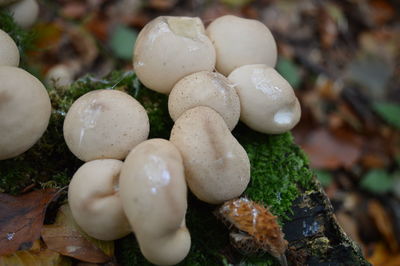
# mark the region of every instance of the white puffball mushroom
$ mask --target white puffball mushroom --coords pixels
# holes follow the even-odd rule
[[[24,70],[15,67],[5,66],[0,66],[0,156],[0,160],[11,158],[19,155],[26,151],[34,145],[44,133],[48,125],[51,113],[51,103],[46,89],[39,80]]]
[[[4,31],[0,29],[0,66],[12,66],[16,67],[19,65],[20,57],[19,51],[17,46],[13,39],[5,32]]]
[[[188,75],[196,72],[208,70],[211,71],[215,68],[215,51],[211,42],[205,34],[205,30],[201,20],[199,18],[162,16],[155,19],[148,23],[142,30],[139,35],[135,44],[133,62],[135,71],[140,81],[147,87],[153,90],[161,93],[168,94],[176,82]]]
[[[123,162],[118,160],[109,159],[91,161],[84,164],[77,170],[70,182],[68,192],[68,201],[74,219],[81,229],[90,236],[102,240],[113,240],[121,238],[127,235],[132,231],[128,221],[123,210],[119,192],[119,182],[120,172]]]
[[[218,112],[224,119],[229,129],[231,130],[235,127],[239,120],[240,114],[240,105],[239,98],[234,88],[234,85],[224,76],[216,72],[202,71],[187,76],[179,81],[172,90],[169,96],[168,107],[171,118],[175,121],[186,111],[197,106],[207,106]]]
[[[74,80],[74,70],[73,70],[69,67],[68,66],[63,64],[60,64],[53,67],[47,72],[46,77],[46,82],[48,86],[52,86],[52,87],[64,89],[68,88]]]
[[[170,141],[177,146],[181,153],[183,158],[185,169],[185,174],[188,185],[193,194],[201,200],[213,204],[218,204],[237,197],[243,193],[249,183],[250,177],[250,163],[246,152],[240,144],[233,136],[221,116],[211,108],[203,106],[199,106],[191,109],[182,114],[175,123],[171,133]]]
[[[206,32],[216,49],[216,67],[217,71],[227,76],[236,68],[244,65],[255,64],[265,64],[274,68],[277,60],[277,47],[273,36],[268,28],[262,23],[256,20],[246,19],[231,15],[227,15],[218,18],[211,23],[207,28]]]
[[[28,28],[32,26],[36,21],[38,17],[39,13],[39,6],[36,0],[21,0],[19,1],[11,4],[7,6],[7,10],[13,15],[14,20],[17,24],[23,28]]]
[[[96,90],[88,93],[77,99],[70,108],[66,116],[64,123],[64,137],[67,145],[73,154],[83,161],[88,161],[98,159],[124,159],[132,148],[141,142],[147,139],[149,132],[149,122],[147,114],[143,106],[135,99],[129,95],[123,92],[115,90]]]
[[[240,120],[252,129],[263,133],[278,134],[291,130],[299,121],[301,116],[301,110],[299,102],[290,84],[274,69],[265,65],[247,65],[235,69],[228,77],[236,86],[236,90],[239,96],[241,104],[241,113]]]
[[[146,259],[155,264],[162,265],[171,265],[176,264],[183,260],[189,252],[191,243],[190,235],[185,223],[185,216],[187,208],[187,190],[184,173],[182,158],[177,148],[167,140],[159,139],[152,139],[141,143],[130,152],[122,167],[120,179],[120,191],[123,207],[138,241],[142,253]]]

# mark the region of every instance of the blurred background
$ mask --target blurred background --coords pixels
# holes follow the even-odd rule
[[[132,69],[132,51],[138,32],[147,22],[160,15],[200,16],[206,25],[219,16],[230,14],[260,20],[269,27],[276,39],[279,49],[279,60],[276,68],[292,85],[302,105],[302,120],[293,132],[296,141],[305,151],[309,157],[311,165],[334,206],[337,218],[342,227],[361,247],[368,260],[375,265],[400,265],[400,36],[400,0],[304,0],[300,1],[246,0],[193,0],[189,1],[171,0],[119,0],[89,0],[85,1],[63,0],[49,1],[39,1],[40,9],[39,19],[31,29],[33,49],[28,52],[23,64],[32,72],[46,80],[49,86],[67,87],[74,80],[88,73],[101,77],[116,69]]]

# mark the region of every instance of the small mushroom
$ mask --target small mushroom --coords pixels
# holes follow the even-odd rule
[[[250,178],[250,163],[246,152],[239,142],[235,139],[221,116],[211,108],[203,106],[199,106],[191,109],[182,114],[175,123],[171,133],[170,141],[178,147],[182,155],[185,168],[185,175],[190,189],[199,199],[208,203],[217,204],[232,199],[241,195],[248,185]]]
[[[215,51],[211,42],[205,34],[205,30],[201,20],[199,18],[162,16],[155,19],[146,25],[140,33],[137,39],[134,50],[134,68],[137,75],[140,80],[144,85],[153,90],[161,93],[168,94],[176,82],[188,75],[197,72],[205,70],[212,71],[215,65]]]
[[[53,66],[46,74],[46,79],[45,77],[46,83],[47,85],[58,89],[67,89],[71,84],[74,80],[74,76],[76,71],[71,67],[65,64],[60,64]]]
[[[74,175],[70,183],[68,193],[68,199],[72,214],[76,222],[80,227],[84,231],[90,236],[102,240],[114,240],[122,237],[128,234],[132,231],[124,212],[122,206],[119,193],[119,178],[120,172],[123,162],[118,160],[110,159],[96,160],[86,163],[80,167]]]
[[[0,48],[1,46],[0,53],[0,66],[12,66],[17,67],[19,64],[20,57],[18,48],[16,44],[13,40],[7,33],[0,29]]]
[[[234,88],[234,85],[224,76],[218,73],[206,71],[202,71],[185,77],[175,85],[169,96],[168,105],[169,112],[171,117],[175,121],[187,110],[197,106],[207,106],[214,109],[216,111],[223,117],[230,130],[234,128],[239,120],[240,114],[240,105],[239,98]]]
[[[38,17],[39,13],[39,6],[36,0],[19,0],[19,1],[11,4],[7,6],[7,10],[13,15],[14,20],[17,24],[23,28],[28,28],[32,26],[36,21]]]
[[[290,130],[299,122],[301,114],[301,110],[299,102],[290,84],[274,69],[265,65],[247,65],[235,69],[228,77],[236,86],[236,90],[239,96],[241,105],[241,113],[240,120],[254,130],[264,133],[275,134],[279,134]]]
[[[39,80],[24,70],[15,67],[5,66],[0,66],[0,156],[0,160],[11,158],[19,155],[31,148],[43,134],[47,127],[51,113],[51,103],[45,87]]]
[[[245,65],[254,64],[265,64],[274,68],[277,58],[277,47],[274,39],[269,29],[262,23],[256,20],[242,18],[231,15],[227,15],[216,19],[207,28],[207,34],[214,44],[216,51],[216,69],[227,77],[235,68]]]
[[[144,142],[135,147],[129,154],[122,167],[120,184],[122,204],[125,212],[134,231],[141,250],[146,259],[155,264],[162,265],[169,265],[176,264],[185,258],[190,249],[191,241],[189,232],[185,224],[185,217],[187,206],[187,190],[184,173],[182,158],[177,148],[167,140],[159,139],[152,139]]]
[[[149,132],[149,122],[147,114],[142,105],[135,99],[129,95],[123,92],[115,90],[96,90],[88,93],[82,96],[75,101],[67,113],[64,123],[64,137],[67,145],[73,154],[83,161],[88,161],[98,159],[124,159],[132,148],[141,142],[147,139]]]

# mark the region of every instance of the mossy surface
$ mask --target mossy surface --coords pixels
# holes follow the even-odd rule
[[[168,139],[173,123],[168,114],[167,105],[167,96],[150,91],[141,85],[133,72],[115,72],[105,79],[96,79],[88,76],[77,81],[67,90],[49,88],[49,94],[52,102],[53,110],[48,130],[38,143],[31,149],[22,155],[12,159],[0,161],[0,189],[9,193],[17,194],[21,192],[23,188],[31,184],[36,184],[40,187],[49,186],[62,187],[67,185],[72,175],[82,163],[70,153],[63,139],[62,128],[65,115],[73,101],[89,91],[100,89],[113,89],[125,91],[140,101],[148,112],[151,128],[150,137],[159,137]],[[290,212],[292,202],[300,193],[299,187],[306,189],[310,186],[312,173],[308,167],[306,158],[300,149],[294,144],[290,133],[272,136],[256,133],[240,123],[233,133],[246,150],[251,162],[251,182],[245,193],[248,198],[268,205],[271,211],[280,218],[280,222],[284,222]],[[268,255],[262,255],[251,257],[244,256],[236,252],[229,244],[229,236],[227,228],[221,224],[213,214],[216,207],[200,202],[190,194],[187,218],[187,223],[192,239],[192,245],[190,253],[181,265],[225,265],[233,261],[243,265],[274,265],[274,260]],[[147,265],[147,261],[141,255],[137,244],[133,236],[129,236],[117,242],[117,257],[122,265]]]

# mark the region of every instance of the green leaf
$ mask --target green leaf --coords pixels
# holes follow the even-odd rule
[[[298,88],[301,82],[301,79],[299,71],[299,67],[291,60],[284,58],[279,58],[277,64],[276,68],[279,73],[286,79],[293,88]]]
[[[126,26],[122,25],[118,25],[114,30],[114,31],[110,39],[110,43],[109,44],[113,52],[118,58],[126,60],[131,60],[132,58],[134,45],[137,37],[137,32],[134,30]]]
[[[387,192],[391,190],[393,184],[393,180],[392,179],[384,170],[380,169],[375,169],[370,171],[364,176],[364,177],[361,182],[361,187],[371,192],[378,194],[382,194]]]
[[[319,170],[315,170],[316,175],[318,179],[322,185],[323,187],[327,187],[332,183],[333,179],[332,174],[327,171]]]
[[[373,105],[374,110],[389,124],[397,128],[400,128],[400,106],[399,104],[384,102],[378,102]]]

